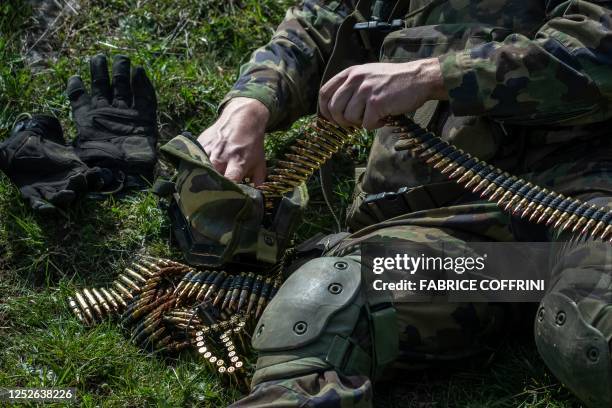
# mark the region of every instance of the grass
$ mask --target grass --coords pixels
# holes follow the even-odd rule
[[[150,355],[132,345],[118,327],[110,322],[91,329],[83,328],[70,313],[64,299],[75,287],[108,283],[138,252],[180,259],[177,251],[171,244],[168,220],[149,192],[101,201],[82,201],[63,216],[45,218],[32,214],[4,175],[0,180],[0,387],[76,387],[82,406],[224,406],[239,395],[218,383],[197,360],[186,354],[176,361]],[[142,0],[80,1],[75,13],[70,9],[46,31],[37,28],[41,17],[32,11],[25,0],[0,2],[0,140],[6,138],[13,123],[21,112],[49,112],[59,117],[69,138],[75,136],[63,87],[70,75],[77,73],[88,79],[87,57],[99,52],[111,55],[124,52],[146,68],[158,90],[160,130],[163,142],[184,128],[198,134],[214,118],[216,104],[234,81],[237,66],[247,58],[250,50],[266,41],[291,0],[175,0]],[[377,390],[378,406],[449,406],[482,407],[486,406],[573,407],[577,402],[553,379],[538,358],[529,340],[503,345],[494,361],[483,369],[474,367],[442,375],[421,374],[400,383],[384,384]],[[344,209],[350,200],[352,162],[364,160],[369,137],[365,137],[362,145],[343,157],[336,175],[335,207]],[[334,222],[327,214],[316,182],[311,183],[312,206],[299,233],[300,237],[331,230]],[[266,146],[269,158],[275,158],[295,136],[295,130],[270,136]],[[42,52],[43,62],[30,66],[32,50]]]

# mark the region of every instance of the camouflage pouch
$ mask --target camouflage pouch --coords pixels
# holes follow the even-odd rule
[[[183,133],[164,145],[161,149],[167,159],[175,166],[177,173],[173,183],[158,180],[155,190],[158,195],[171,197],[170,212],[174,233],[188,263],[213,267],[231,262],[243,264],[274,263],[278,261],[291,240],[295,228],[301,217],[302,210],[308,200],[306,186],[297,187],[292,193],[282,197],[271,213],[267,208],[261,191],[247,185],[234,183],[216,171],[199,143],[189,133]]]

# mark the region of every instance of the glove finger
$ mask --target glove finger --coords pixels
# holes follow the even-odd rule
[[[79,76],[73,76],[69,78],[67,85],[67,95],[69,99],[73,112],[75,112],[81,108],[90,104],[91,100],[89,95],[87,93],[84,84],[82,80]]]
[[[75,191],[69,190],[59,190],[52,188],[41,190],[42,196],[45,200],[54,205],[60,207],[65,207],[74,201],[76,197]]]
[[[112,84],[113,92],[113,106],[119,108],[127,108],[131,107],[132,101],[132,95],[130,85],[130,61],[128,57],[121,55],[115,57],[113,64],[113,80]]]
[[[56,207],[52,204],[43,200],[41,200],[35,197],[30,197],[29,200],[29,204],[32,209],[37,212],[41,214],[48,214],[53,213],[56,211]]]
[[[36,211],[43,211],[47,210],[54,208],[53,205],[45,201],[39,190],[35,186],[30,185],[18,187],[22,196],[27,202],[32,209]]]
[[[90,69],[92,81],[92,96],[97,105],[106,105],[110,103],[111,92],[107,61],[106,56],[102,54],[98,54],[90,59]]]
[[[137,111],[151,119],[155,119],[155,115],[157,104],[156,96],[154,88],[145,71],[142,67],[137,67],[133,70],[132,81],[132,88],[134,95],[134,102],[133,106]]]

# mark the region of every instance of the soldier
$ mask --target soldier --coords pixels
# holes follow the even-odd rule
[[[552,241],[568,239],[548,228],[521,222],[473,196],[405,152],[394,151],[397,135],[392,127],[383,127],[386,116],[413,113],[416,120],[466,151],[528,181],[600,206],[611,206],[611,142],[606,133],[612,113],[612,1],[514,0],[491,1],[419,0],[335,1],[305,0],[301,6],[291,8],[269,43],[254,52],[250,61],[241,68],[239,80],[221,103],[219,119],[197,139],[218,171],[237,183],[248,177],[258,185],[265,178],[264,131],[284,128],[299,117],[316,111],[340,125],[378,129],[366,170],[359,181],[347,222],[353,234],[295,271],[268,306],[256,329],[253,345],[260,352],[250,394],[234,406],[372,406],[372,384],[384,366],[396,359],[398,344],[403,363],[415,367],[465,356],[480,350],[488,336],[497,332],[505,311],[494,304],[377,304],[365,295],[355,244],[372,238],[421,243],[483,241]],[[553,373],[590,407],[612,407],[612,277],[604,252],[593,249],[592,242],[580,242],[559,256],[551,289],[539,307],[534,329],[538,350]],[[390,214],[381,202],[371,201],[379,209],[374,216],[363,209],[362,200],[377,193],[397,190],[405,186],[403,215]]]

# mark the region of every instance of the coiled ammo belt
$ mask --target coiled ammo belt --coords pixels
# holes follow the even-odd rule
[[[264,274],[245,273],[231,273],[221,270],[198,270],[186,265],[166,259],[143,257],[126,268],[109,287],[85,288],[76,291],[68,300],[70,308],[80,321],[89,326],[108,319],[118,318],[124,328],[128,328],[135,343],[154,352],[174,353],[187,349],[195,350],[203,361],[225,381],[241,388],[248,388],[246,380],[250,370],[247,359],[250,353],[250,332],[267,304],[277,292],[281,284],[281,263]]]
[[[282,282],[282,274],[286,259],[291,256],[292,250],[287,250],[278,264],[259,273],[216,270],[200,270],[171,260],[143,257],[125,269],[109,287],[79,289],[67,300],[72,311],[83,324],[92,325],[105,320],[117,318],[131,333],[131,338],[136,344],[155,352],[174,353],[188,349],[196,350],[205,363],[224,380],[246,388],[245,380],[250,370],[246,356],[250,355],[250,332],[265,307],[277,292]],[[261,188],[265,195],[267,208],[273,207],[275,200],[305,181],[326,161],[352,139],[353,134],[322,120],[318,120],[305,128],[305,134],[298,140]]]

